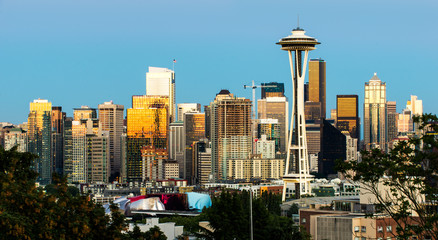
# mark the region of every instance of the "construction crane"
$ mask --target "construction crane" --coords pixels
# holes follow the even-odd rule
[[[252,102],[253,106],[252,113],[252,119],[256,119],[256,113],[255,115],[256,109],[256,100],[255,93],[256,95],[255,89],[258,88],[277,87],[274,85],[255,85],[254,80],[252,80],[252,86],[244,85],[244,89],[251,88],[252,90]]]

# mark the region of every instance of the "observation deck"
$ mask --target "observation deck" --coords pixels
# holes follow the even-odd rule
[[[312,50],[316,49],[315,45],[321,44],[315,38],[305,35],[305,33],[304,29],[299,28],[299,27],[293,30],[292,31],[292,35],[283,38],[279,40],[280,41],[275,44],[281,45],[281,50],[291,51],[298,50],[304,51],[305,50]]]

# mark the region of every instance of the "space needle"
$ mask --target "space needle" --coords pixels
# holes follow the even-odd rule
[[[290,132],[288,142],[285,174],[283,178],[284,185],[283,190],[282,200],[285,201],[287,184],[291,183],[295,184],[295,193],[297,197],[310,193],[310,181],[314,178],[309,173],[309,167],[307,145],[304,110],[304,82],[306,70],[308,62],[308,55],[309,51],[316,49],[315,45],[320,44],[315,38],[305,35],[305,30],[298,27],[292,31],[292,35],[282,38],[277,44],[281,45],[281,50],[288,51],[292,80],[292,114],[290,128]]]

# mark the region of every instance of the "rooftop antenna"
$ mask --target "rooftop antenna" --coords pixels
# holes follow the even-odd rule
[[[297,18],[298,26],[297,26],[299,29],[299,14],[297,14]]]

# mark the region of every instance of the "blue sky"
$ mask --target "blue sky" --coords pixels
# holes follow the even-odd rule
[[[74,108],[86,105],[93,107],[108,100],[125,105],[125,109],[131,107],[131,95],[145,94],[145,75],[148,66],[172,68],[172,60],[176,59],[176,102],[197,102],[207,105],[221,89],[225,88],[239,96],[251,98],[251,91],[242,89],[244,84],[268,82],[272,81],[285,82],[286,94],[291,94],[291,82],[287,54],[275,44],[280,38],[290,34],[291,29],[296,27],[298,13],[300,17],[300,26],[306,30],[308,35],[315,37],[323,44],[309,54],[311,58],[324,58],[327,62],[327,110],[335,108],[336,94],[359,94],[361,108],[363,104],[364,84],[376,72],[382,81],[387,82],[387,100],[396,100],[398,112],[404,107],[411,94],[417,95],[423,102],[425,112],[438,113],[436,92],[438,71],[438,43],[437,19],[438,3],[434,1],[346,1],[323,1],[209,0],[162,0],[158,1],[142,0],[107,0],[103,1],[83,0],[0,0],[0,121],[19,123],[26,121],[30,102],[37,98],[49,99],[55,106],[62,106],[70,117]]]

